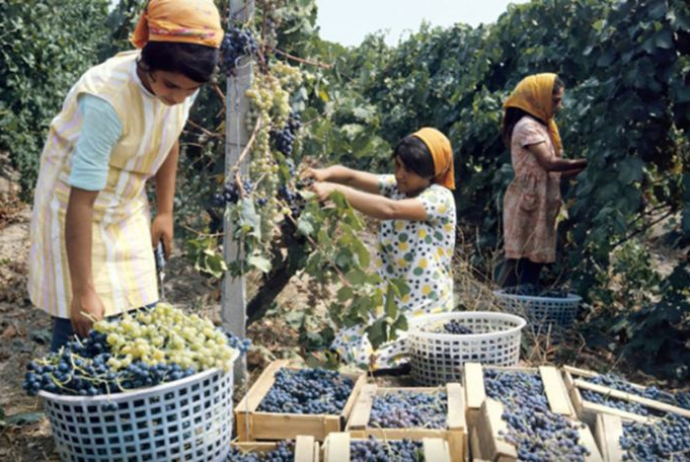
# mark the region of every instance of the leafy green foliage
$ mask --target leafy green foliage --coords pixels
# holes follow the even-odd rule
[[[24,195],[29,198],[37,176],[41,149],[45,141],[50,120],[56,115],[67,92],[83,72],[96,62],[96,49],[107,33],[104,23],[107,13],[108,0],[98,0],[86,2],[78,0],[7,0],[0,3],[0,149],[11,151],[13,164],[20,172]]]

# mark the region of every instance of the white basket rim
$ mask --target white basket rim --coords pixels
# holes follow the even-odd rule
[[[525,319],[519,316],[507,313],[480,311],[469,311],[467,312],[453,312],[434,314],[421,316],[412,320],[409,335],[421,338],[442,340],[457,341],[460,337],[464,340],[487,340],[520,332],[526,326],[527,322]],[[425,332],[419,329],[421,324],[428,324],[439,321],[453,319],[475,319],[473,318],[505,321],[514,322],[515,326],[497,332],[493,332],[472,334],[458,334],[431,332]]]
[[[582,297],[576,294],[572,293],[568,293],[566,297],[559,298],[555,297],[532,296],[512,294],[506,293],[503,289],[493,291],[493,293],[496,297],[500,298],[529,301],[556,302],[570,303],[573,302],[582,302]]]
[[[153,395],[158,395],[170,389],[182,387],[197,381],[211,376],[219,372],[225,374],[221,369],[215,367],[210,369],[199,372],[187,377],[178,380],[162,383],[156,386],[143,388],[127,391],[121,391],[109,394],[104,394],[92,396],[70,395],[62,395],[49,392],[42,390],[38,393],[39,397],[52,401],[62,403],[90,405],[97,405],[106,402],[130,401],[133,399],[143,399]],[[235,362],[240,354],[239,350],[235,349],[235,353],[230,361]]]

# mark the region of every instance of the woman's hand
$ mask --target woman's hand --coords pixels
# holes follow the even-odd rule
[[[311,179],[317,182],[324,182],[329,180],[329,173],[328,168],[324,169],[308,168],[302,175],[302,179]]]
[[[311,187],[311,190],[315,193],[317,197],[320,202],[324,202],[333,191],[337,190],[337,186],[333,183],[325,182],[314,182]]]
[[[153,221],[151,231],[152,245],[153,249],[157,247],[158,243],[162,240],[165,258],[168,259],[173,250],[173,234],[174,230],[172,213],[159,213]]]
[[[88,289],[79,294],[74,294],[70,308],[70,318],[74,331],[79,337],[83,338],[87,336],[93,325],[94,319],[97,321],[103,319],[105,309],[101,299],[93,289]]]

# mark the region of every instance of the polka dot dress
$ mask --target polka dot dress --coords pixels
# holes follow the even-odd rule
[[[432,184],[415,198],[422,202],[427,215],[427,221],[387,220],[381,222],[378,234],[376,268],[383,280],[401,278],[405,280],[410,290],[409,294],[396,300],[399,308],[410,318],[421,315],[449,311],[453,308],[452,258],[454,249],[456,217],[454,198],[450,190],[437,184]],[[340,330],[332,346],[345,362],[352,362],[365,366],[369,365],[374,354],[373,369],[394,368],[407,361],[407,353],[403,331],[397,340],[384,345],[374,352],[364,332],[367,326],[360,325]],[[406,195],[398,190],[394,175],[379,175],[379,190],[382,195],[395,200],[408,199]]]

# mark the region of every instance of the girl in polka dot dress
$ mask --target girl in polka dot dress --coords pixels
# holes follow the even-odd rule
[[[450,142],[442,133],[432,128],[424,128],[404,138],[394,149],[394,175],[380,175],[354,170],[338,165],[322,169],[309,169],[304,176],[314,179],[313,190],[321,201],[326,200],[330,193],[337,190],[345,195],[352,207],[369,216],[381,220],[378,236],[376,267],[383,280],[401,278],[405,280],[410,290],[408,294],[396,300],[398,307],[409,319],[420,315],[449,311],[453,309],[452,258],[454,250],[456,215],[453,193],[454,185],[453,155]],[[367,326],[362,325],[340,330],[332,346],[339,354],[343,361],[380,369],[396,368],[407,362],[407,354],[403,332],[397,340],[386,344],[374,351],[364,332]]]

